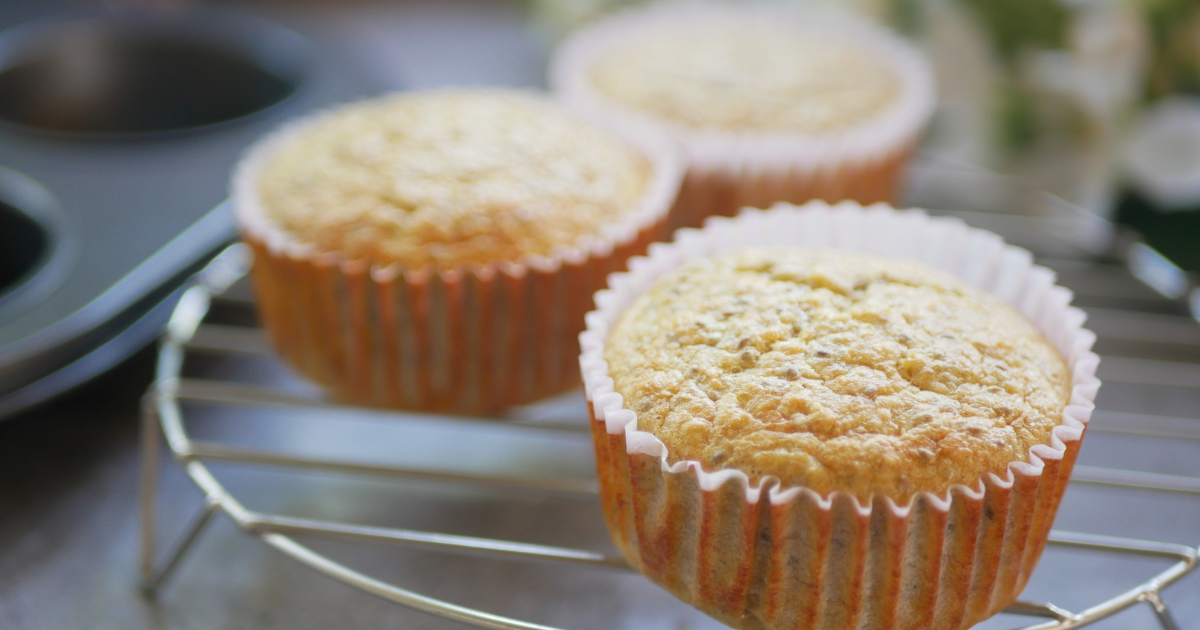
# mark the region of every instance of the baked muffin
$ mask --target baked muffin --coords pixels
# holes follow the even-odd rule
[[[785,487],[804,486],[824,496],[839,490],[867,502],[877,494],[905,503],[916,493],[944,494],[954,484],[971,485],[988,473],[1003,474],[1009,462],[1023,458],[1031,446],[1046,442],[1069,400],[1071,380],[1064,361],[1027,319],[1000,300],[951,275],[915,261],[897,261],[863,253],[800,248],[755,248],[696,262],[661,279],[627,310],[609,337],[605,357],[615,390],[639,417],[638,427],[662,440],[673,461],[698,461],[706,471],[738,468],[756,485],[769,476]]]
[[[732,6],[675,3],[627,11],[568,37],[555,54],[550,75],[551,85],[572,103],[597,111],[614,126],[663,129],[684,146],[689,158],[689,172],[676,208],[675,225],[696,226],[709,214],[730,215],[746,205],[765,207],[777,201],[853,199],[865,203],[894,200],[900,174],[934,108],[932,71],[915,50],[880,27],[846,14],[761,3]]]
[[[816,202],[802,208],[781,205],[677,233],[677,243],[656,248],[597,295],[598,310],[588,315],[581,364],[592,409],[602,500],[614,541],[630,563],[689,603],[738,628],[965,628],[1001,610],[1017,597],[1037,562],[1074,461],[1097,387],[1091,335],[1050,272],[1032,265],[1028,254],[954,221],[846,203],[833,209]]]
[[[596,59],[590,71],[590,81],[600,96],[622,106],[692,130],[814,135],[839,132],[876,117],[894,103],[900,94],[899,75],[887,60],[837,37],[814,34],[801,38],[785,24],[719,23],[676,27],[657,34],[642,33]]]
[[[650,160],[628,142],[529,95],[504,92],[443,91],[415,96],[404,95],[351,105],[312,122],[304,132],[282,143],[263,165],[255,190],[266,217],[299,242],[312,245],[322,252],[339,252],[350,258],[417,269],[427,264],[444,269],[518,261],[529,256],[548,256],[555,247],[572,246],[582,237],[594,237],[637,210],[652,171]]]
[[[345,402],[424,410],[488,413],[568,389],[579,381],[571,365],[588,293],[599,287],[605,275],[658,236],[681,176],[677,160],[664,142],[624,139],[535,94],[510,90],[476,89],[403,94],[352,104],[290,125],[257,144],[237,168],[232,204],[245,238],[256,250],[254,280],[264,325],[277,348],[296,367]]]

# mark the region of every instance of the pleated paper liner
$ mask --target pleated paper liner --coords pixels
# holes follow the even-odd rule
[[[594,292],[603,287],[607,274],[625,269],[625,261],[666,235],[666,218],[682,178],[682,165],[674,146],[655,135],[624,138],[647,158],[654,170],[639,205],[599,233],[553,250],[549,256],[528,256],[519,261],[449,269],[373,265],[365,260],[350,260],[337,253],[319,253],[273,224],[261,208],[255,183],[264,161],[290,136],[303,132],[319,115],[289,124],[251,148],[234,174],[232,204],[245,241],[255,253],[252,278],[262,322],[273,346],[299,372],[326,388],[337,400],[360,405],[467,414],[490,414],[562,392],[579,385],[577,338]]]
[[[1071,292],[1054,284],[1053,272],[1033,264],[1029,253],[955,219],[931,218],[920,211],[896,211],[882,204],[866,208],[847,202],[833,207],[814,201],[802,207],[780,205],[768,211],[748,210],[734,219],[710,219],[704,230],[680,230],[675,243],[651,247],[649,256],[632,259],[628,273],[616,274],[596,297],[597,310],[588,314],[580,358],[591,414],[603,508],[614,542],[627,561],[677,596],[732,627],[751,629],[961,629],[994,615],[1018,597],[1040,557],[1079,448],[1099,384],[1094,375],[1099,359],[1090,349],[1096,336],[1082,328],[1083,312],[1069,306]],[[1071,400],[1047,444],[1031,446],[1027,459],[1010,463],[1003,477],[990,474],[971,487],[955,485],[942,496],[918,494],[907,505],[879,495],[864,506],[852,495],[836,492],[824,497],[802,487],[783,488],[771,477],[754,486],[739,470],[703,471],[697,461],[670,462],[665,445],[650,433],[638,431],[635,413],[623,407],[603,360],[605,339],[623,311],[658,278],[689,261],[754,245],[832,247],[921,260],[956,274],[1003,299],[1028,317],[1068,362],[1072,378]]]
[[[625,10],[572,34],[557,48],[551,61],[549,78],[552,88],[571,104],[597,114],[617,129],[665,131],[683,146],[688,160],[688,174],[671,217],[672,228],[699,226],[708,215],[733,216],[742,206],[767,207],[779,201],[799,203],[818,198],[827,201],[855,200],[865,204],[896,201],[901,176],[937,104],[931,68],[916,49],[882,27],[861,18],[824,8],[788,6],[780,3],[741,3],[731,6],[676,1]],[[683,25],[728,24],[786,25],[799,33],[850,42],[874,53],[892,67],[899,79],[900,91],[894,103],[878,115],[840,131],[818,134],[725,131],[697,129],[651,116],[605,98],[590,81],[591,70],[597,59],[633,38],[647,34],[675,31]]]

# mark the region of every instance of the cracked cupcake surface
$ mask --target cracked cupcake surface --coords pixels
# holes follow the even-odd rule
[[[581,237],[596,236],[635,208],[645,192],[652,169],[647,159],[617,136],[574,117],[548,99],[513,90],[465,89],[400,95],[346,106],[316,119],[275,151],[263,168],[256,188],[266,215],[293,236],[323,252],[342,252],[351,258],[416,267],[429,264],[442,268],[518,260],[527,255],[549,255],[556,246],[574,246]]]
[[[755,482],[767,476],[777,477],[784,487],[805,486],[823,495],[841,490],[865,500],[877,494],[903,502],[919,491],[942,494],[955,483],[974,487],[987,472],[1004,477],[1008,463],[1027,460],[1030,446],[1047,443],[1069,400],[1071,381],[1065,362],[1028,320],[1000,300],[951,275],[917,262],[827,250],[762,248],[695,262],[661,279],[627,310],[606,341],[605,356],[616,390],[636,415],[639,429],[653,433],[667,446],[670,461],[696,460],[708,471],[731,468],[743,471]]]
[[[597,90],[612,100],[639,111],[689,127],[741,131],[788,132],[810,134],[837,132],[878,115],[896,102],[900,92],[899,77],[887,61],[850,43],[783,25],[734,23],[700,25],[688,24],[634,37],[599,57],[591,69],[591,79]]]

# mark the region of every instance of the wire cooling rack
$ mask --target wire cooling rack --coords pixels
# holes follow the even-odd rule
[[[448,553],[495,557],[515,561],[544,561],[628,571],[622,558],[592,551],[487,538],[298,517],[250,510],[211,472],[213,462],[288,470],[303,475],[328,473],[387,478],[398,484],[437,482],[469,484],[503,492],[516,488],[556,497],[595,498],[596,482],[551,476],[463,473],[292,455],[280,450],[248,448],[192,438],[185,403],[253,408],[347,410],[330,402],[244,381],[188,378],[183,375],[184,359],[193,354],[271,356],[258,328],[206,323],[211,307],[246,273],[250,251],[234,244],[192,279],[175,309],[161,343],[155,380],[143,403],[140,566],[143,588],[152,594],[177,567],[214,516],[224,514],[244,533],[322,574],[385,600],[472,626],[508,630],[555,630],[549,627],[485,612],[414,592],[359,572],[299,541],[303,538],[334,538],[370,544],[407,546]],[[1195,569],[1200,550],[1189,546],[1054,530],[1049,547],[1099,554],[1122,554],[1170,561],[1169,568],[1117,595],[1074,613],[1051,603],[1017,602],[1004,612],[1031,618],[1024,630],[1054,630],[1083,627],[1141,603],[1149,606],[1164,630],[1179,629],[1160,592]],[[163,438],[172,457],[204,495],[203,504],[171,545],[158,549],[158,490]],[[1186,496],[1182,500],[1200,499],[1200,478],[1078,465],[1073,476],[1074,482]],[[1182,317],[1171,318],[1170,325],[1146,325],[1146,316],[1096,308],[1099,335],[1129,342],[1171,342]],[[1200,388],[1200,380],[1172,368],[1181,364],[1144,359],[1105,359],[1117,368],[1106,380],[1156,384],[1164,379],[1182,387]],[[1105,427],[1091,426],[1089,430],[1200,441],[1200,432],[1179,431],[1150,416],[1111,413]],[[514,431],[546,430],[549,426],[529,421],[510,421],[503,425]],[[591,439],[582,420],[577,426],[579,439]],[[494,420],[479,420],[474,426],[496,426]],[[1112,292],[1101,283],[1100,293]]]

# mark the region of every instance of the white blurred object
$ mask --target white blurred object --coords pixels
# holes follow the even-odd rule
[[[1110,215],[1121,149],[1131,112],[1139,105],[1150,47],[1149,32],[1135,5],[1105,0],[1075,0],[1062,3],[1067,13],[1062,42],[1054,45],[1033,41],[1022,44],[1008,61],[995,52],[997,34],[989,31],[987,22],[960,0],[923,0],[919,33],[938,73],[941,101],[937,121],[925,151],[942,159],[966,162],[1024,181],[1029,187],[1047,192],[1100,218]],[[1009,101],[1025,103],[1023,124],[1015,124]],[[1010,128],[1024,128],[1025,137],[1014,133]],[[1027,209],[1011,207],[1010,212],[1027,213]]]
[[[1184,295],[1188,287],[1188,278],[1185,272],[1156,250],[1146,244],[1138,242],[1131,245],[1127,254],[1126,261],[1131,274],[1155,290],[1168,299],[1177,299]]]
[[[1162,101],[1147,109],[1139,119],[1125,155],[1125,165],[1134,187],[1149,198],[1160,211],[1167,212],[1190,210],[1200,207],[1200,97],[1173,97]]]

